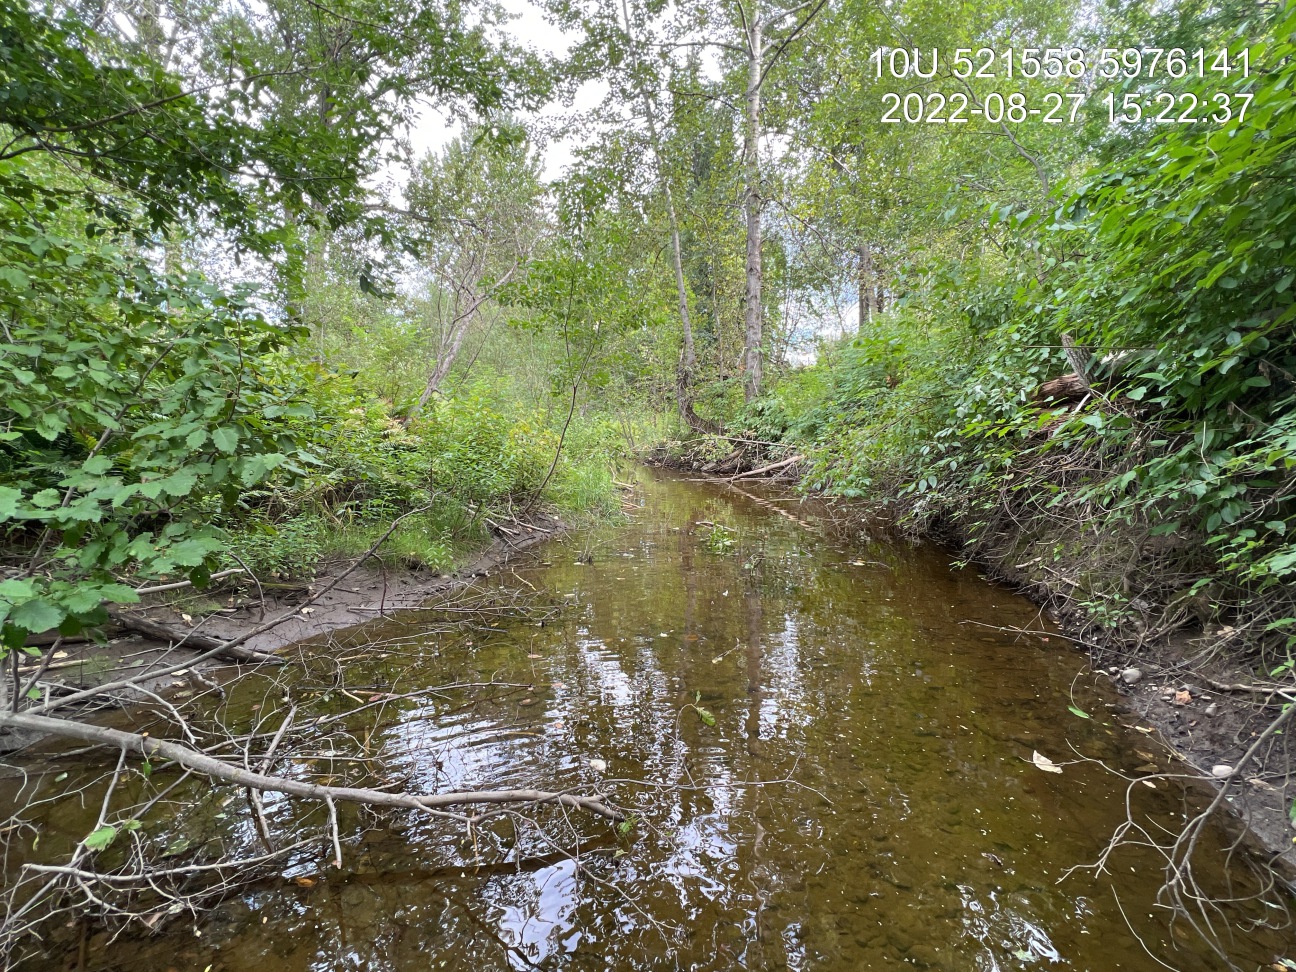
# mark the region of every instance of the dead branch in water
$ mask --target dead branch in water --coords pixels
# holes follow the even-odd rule
[[[0,829],[2,846],[37,835],[45,808],[88,793],[103,794],[103,809],[88,838],[67,855],[30,861],[8,876],[0,925],[0,970],[16,967],[26,949],[47,950],[55,916],[73,914],[85,929],[102,921],[110,930],[141,922],[152,933],[175,914],[196,914],[301,848],[320,847],[330,862],[339,862],[357,827],[372,827],[383,811],[411,811],[466,828],[474,848],[485,833],[484,822],[535,815],[531,825],[562,828],[578,836],[573,810],[616,823],[625,816],[599,793],[532,787],[472,790],[447,784],[444,792],[412,792],[410,777],[385,765],[391,746],[381,741],[395,726],[440,719],[470,706],[495,702],[498,693],[443,706],[451,689],[533,689],[494,682],[462,682],[408,691],[408,679],[423,656],[427,625],[420,625],[419,651],[401,652],[402,634],[389,643],[345,636],[323,648],[302,648],[292,666],[260,667],[265,694],[249,725],[229,723],[226,708],[169,700],[157,694],[153,682],[219,656],[282,663],[278,657],[240,647],[302,611],[302,603],[229,641],[144,620],[131,626],[200,652],[174,662],[166,658],[101,685],[33,701],[23,697],[17,711],[0,711],[0,732],[36,733],[116,751],[116,771],[81,773],[67,788],[31,789],[45,774],[19,766],[18,810]],[[140,831],[145,816],[167,804],[180,818],[213,798],[224,808],[234,797],[220,783],[245,790],[247,830],[231,844],[205,852],[202,863],[176,864]],[[422,616],[446,615],[445,636],[483,622],[553,615],[555,605],[536,591],[468,589],[430,604]],[[147,700],[139,713],[157,720],[134,731],[96,724],[70,707],[138,698]],[[350,698],[358,705],[341,713],[301,719],[298,707],[319,694]],[[407,672],[365,669],[363,677],[351,677],[340,647],[362,661],[410,658]],[[399,518],[360,559],[304,601],[310,604],[332,590],[378,549],[399,523]],[[157,783],[163,773],[174,776],[156,792],[140,801],[137,788],[117,785],[137,772]],[[439,768],[433,748],[455,745],[449,737],[430,731],[415,748]],[[290,800],[262,801],[262,793],[284,794]],[[217,688],[190,675],[193,689]],[[434,707],[407,712],[408,703]],[[123,622],[141,621],[121,611]]]
[[[0,717],[0,725],[40,732],[150,756],[160,756],[211,778],[263,791],[279,792],[300,797],[422,810],[442,815],[442,808],[465,805],[521,803],[540,804],[557,804],[575,809],[583,809],[616,822],[623,820],[621,812],[607,805],[600,798],[531,789],[466,791],[427,795],[395,794],[373,789],[327,786],[245,770],[182,744],[156,739],[145,735],[67,720],[10,712]],[[468,817],[455,813],[455,818],[467,821]]]

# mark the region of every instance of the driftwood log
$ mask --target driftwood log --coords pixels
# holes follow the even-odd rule
[[[217,656],[244,662],[283,664],[283,658],[237,645],[227,645],[223,640],[196,632],[176,628],[157,622],[138,614],[124,611],[114,611],[111,616],[119,626],[156,639],[167,641],[201,652],[217,651]]]
[[[803,461],[804,456],[797,454],[779,461],[768,464],[752,470],[734,475],[730,480],[731,482],[743,479],[759,477],[774,472]]]

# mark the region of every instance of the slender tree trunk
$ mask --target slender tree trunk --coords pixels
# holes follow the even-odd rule
[[[689,307],[686,281],[683,268],[682,247],[677,214],[668,177],[663,168],[653,107],[646,91],[643,95],[645,116],[658,168],[660,182],[668,214],[673,268],[682,330],[682,344],[680,360],[678,365],[676,394],[679,413],[689,426],[700,431],[715,431],[709,423],[697,416],[693,409],[691,389],[696,377],[697,360]]]
[[[433,372],[429,378],[414,410],[414,414],[421,412],[432,398],[440,389],[441,384],[449,373],[458,355],[471,323],[475,316],[475,312],[452,323],[447,345],[443,347]]]
[[[874,277],[871,251],[866,243],[861,243],[857,249],[858,259],[858,277],[857,281],[858,299],[858,333],[864,335],[866,326],[872,317],[874,294]]]
[[[746,401],[750,402],[759,396],[763,380],[762,259],[762,204],[759,166],[761,89],[764,45],[760,16],[754,3],[748,29],[748,81],[746,93],[746,119],[744,149],[746,236],[746,274],[744,356],[744,392]]]
[[[690,428],[700,432],[716,433],[721,430],[717,424],[698,415],[694,409],[692,389],[696,378],[697,361],[687,297],[687,289],[683,268],[681,240],[672,194],[663,174],[663,182],[669,216],[674,269],[682,328],[682,345],[680,359],[677,369],[676,398],[680,416]]]
[[[697,431],[716,432],[719,428],[696,414],[692,402],[692,387],[696,379],[697,361],[683,263],[679,223],[669,178],[664,167],[653,102],[647,90],[641,84],[640,95],[661,189],[667,209],[671,242],[671,252],[682,331],[682,345],[680,359],[677,366],[676,396],[679,415],[689,427]],[[636,51],[627,0],[622,0],[622,10],[627,37]]]

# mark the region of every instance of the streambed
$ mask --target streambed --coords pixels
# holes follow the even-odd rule
[[[343,868],[330,868],[331,850],[316,847],[208,912],[174,917],[159,935],[96,936],[87,946],[57,939],[32,968],[251,970],[768,969],[1152,969],[1211,970],[1229,967],[1186,926],[1155,905],[1161,859],[1139,847],[1118,850],[1101,876],[1071,867],[1093,863],[1126,815],[1126,783],[1080,753],[1134,776],[1170,768],[1168,757],[1083,669],[1084,658],[1057,639],[1042,648],[998,629],[1039,625],[1036,607],[934,552],[847,538],[794,498],[643,470],[634,517],[550,543],[496,581],[545,593],[566,605],[551,622],[503,621],[452,642],[431,633],[421,642],[415,622],[366,627],[362,639],[400,641],[402,653],[347,669],[348,684],[365,687],[398,677],[402,687],[488,681],[536,686],[469,700],[451,695],[395,711],[364,751],[413,790],[534,786],[600,791],[633,813],[627,834],[598,819],[549,812],[551,838],[517,826],[467,839],[461,827],[408,814],[346,813]],[[1254,902],[1227,909],[1235,930],[1215,915],[1229,958],[1246,969],[1268,964],[1291,945],[1274,908]],[[1205,791],[1163,781],[1130,789],[1135,818],[1173,829]],[[255,853],[255,836],[238,803],[225,813],[217,791],[202,824],[227,852]],[[1221,863],[1226,834],[1212,830],[1197,875],[1208,890],[1246,894],[1250,872]],[[85,807],[51,808],[42,823],[50,849],[81,838],[96,809],[91,793]],[[250,679],[228,701],[236,716],[285,704]],[[267,796],[267,813],[284,833],[306,809]],[[162,846],[199,824],[181,818],[148,827]],[[346,696],[298,693],[334,713]],[[1051,774],[1030,762],[1036,750],[1063,767]],[[334,638],[307,650],[338,652]]]

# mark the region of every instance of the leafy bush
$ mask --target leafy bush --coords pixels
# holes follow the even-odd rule
[[[268,373],[259,361],[298,336],[293,329],[271,326],[252,311],[242,295],[221,293],[200,278],[162,275],[120,242],[89,234],[86,226],[46,223],[34,213],[62,208],[71,195],[4,162],[0,174],[0,317],[6,321],[0,353],[0,525],[8,552],[7,579],[0,581],[0,617],[5,645],[18,646],[29,634],[57,627],[69,633],[104,619],[101,601],[135,601],[134,592],[116,579],[123,574],[154,576],[179,572],[202,580],[223,543],[203,514],[236,505],[242,493],[276,472],[301,474],[299,446],[286,421],[309,414],[294,385]]]
[[[871,322],[868,334],[833,353],[829,391],[791,416],[769,407],[759,413],[771,432],[814,442],[811,484],[843,494],[898,504],[914,525],[954,524],[976,554],[1053,580],[1056,564],[1075,582],[1075,597],[1106,622],[1158,612],[1162,631],[1186,620],[1226,620],[1257,643],[1296,643],[1296,319],[1296,152],[1296,18],[1289,10],[1271,25],[1268,47],[1254,47],[1252,76],[1191,82],[1203,104],[1219,91],[1254,96],[1244,119],[1227,125],[1165,126],[1123,143],[1126,153],[1089,175],[1050,213],[997,205],[987,223],[1001,232],[1001,249],[918,280],[908,302]],[[1064,335],[1092,356],[1093,393],[1082,402],[1042,403],[1032,399],[1037,385],[1072,370],[1063,351]],[[957,291],[938,283],[941,275],[969,282]]]

